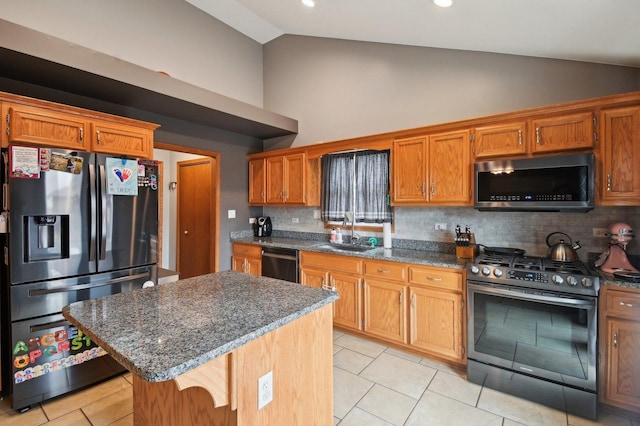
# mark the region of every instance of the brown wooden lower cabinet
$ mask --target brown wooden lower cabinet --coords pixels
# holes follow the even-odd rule
[[[341,296],[334,304],[334,326],[349,330],[450,362],[462,365],[466,363],[465,345],[464,282],[464,271],[451,269],[312,252],[300,251],[300,276],[302,284],[320,287],[325,286],[338,292]]]
[[[261,270],[262,262],[262,250],[261,246],[250,244],[234,243],[232,251],[232,270],[239,272],[249,273],[250,274],[260,276],[262,272]]]
[[[601,402],[620,408],[640,413],[640,290],[636,289],[610,286],[603,286],[599,295],[600,314],[599,359],[600,390],[599,397]]]

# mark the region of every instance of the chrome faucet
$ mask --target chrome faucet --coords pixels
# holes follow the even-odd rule
[[[351,244],[355,244],[355,243],[359,238],[360,237],[355,234],[355,224],[354,213],[349,211],[345,212],[345,217],[343,221],[343,228],[346,228],[347,221],[351,223],[351,235],[350,242]]]

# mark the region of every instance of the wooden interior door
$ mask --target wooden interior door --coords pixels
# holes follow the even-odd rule
[[[215,239],[216,241],[214,218],[216,214],[215,179],[215,162],[213,158],[205,157],[199,159],[177,162],[178,175],[177,182],[178,199],[177,214],[177,239],[178,243],[176,264],[181,279],[215,272]]]

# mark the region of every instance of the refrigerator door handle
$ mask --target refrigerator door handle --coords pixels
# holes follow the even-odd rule
[[[90,224],[90,234],[89,257],[90,262],[96,260],[96,241],[97,233],[96,228],[97,224],[91,223],[95,217],[97,217],[96,211],[97,207],[96,182],[95,175],[95,167],[93,164],[89,164],[90,188],[90,214],[89,218]]]
[[[82,290],[94,288],[113,284],[137,279],[147,277],[149,273],[142,273],[133,275],[121,277],[113,279],[103,280],[91,283],[81,285],[77,285],[53,288],[54,289],[41,289],[29,290],[29,296],[38,296],[57,293],[61,293],[71,291]]]
[[[68,320],[64,319],[56,321],[54,321],[43,324],[38,324],[30,326],[30,333],[38,332],[44,330],[65,325],[69,325],[70,323]]]
[[[106,181],[105,166],[101,164],[100,167],[100,182],[101,186],[100,190],[101,204],[101,217],[100,228],[101,232],[100,243],[100,260],[106,260],[106,250],[107,228],[106,222],[107,220],[107,206]]]

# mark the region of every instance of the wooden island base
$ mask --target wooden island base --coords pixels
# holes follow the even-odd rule
[[[333,358],[332,305],[329,304],[258,338],[226,354],[169,381],[161,382],[147,382],[134,375],[133,389],[134,421],[135,425],[231,425],[235,426],[278,425],[300,425],[309,424],[329,426],[333,424]],[[273,373],[273,401],[258,411],[258,379],[270,371]]]

